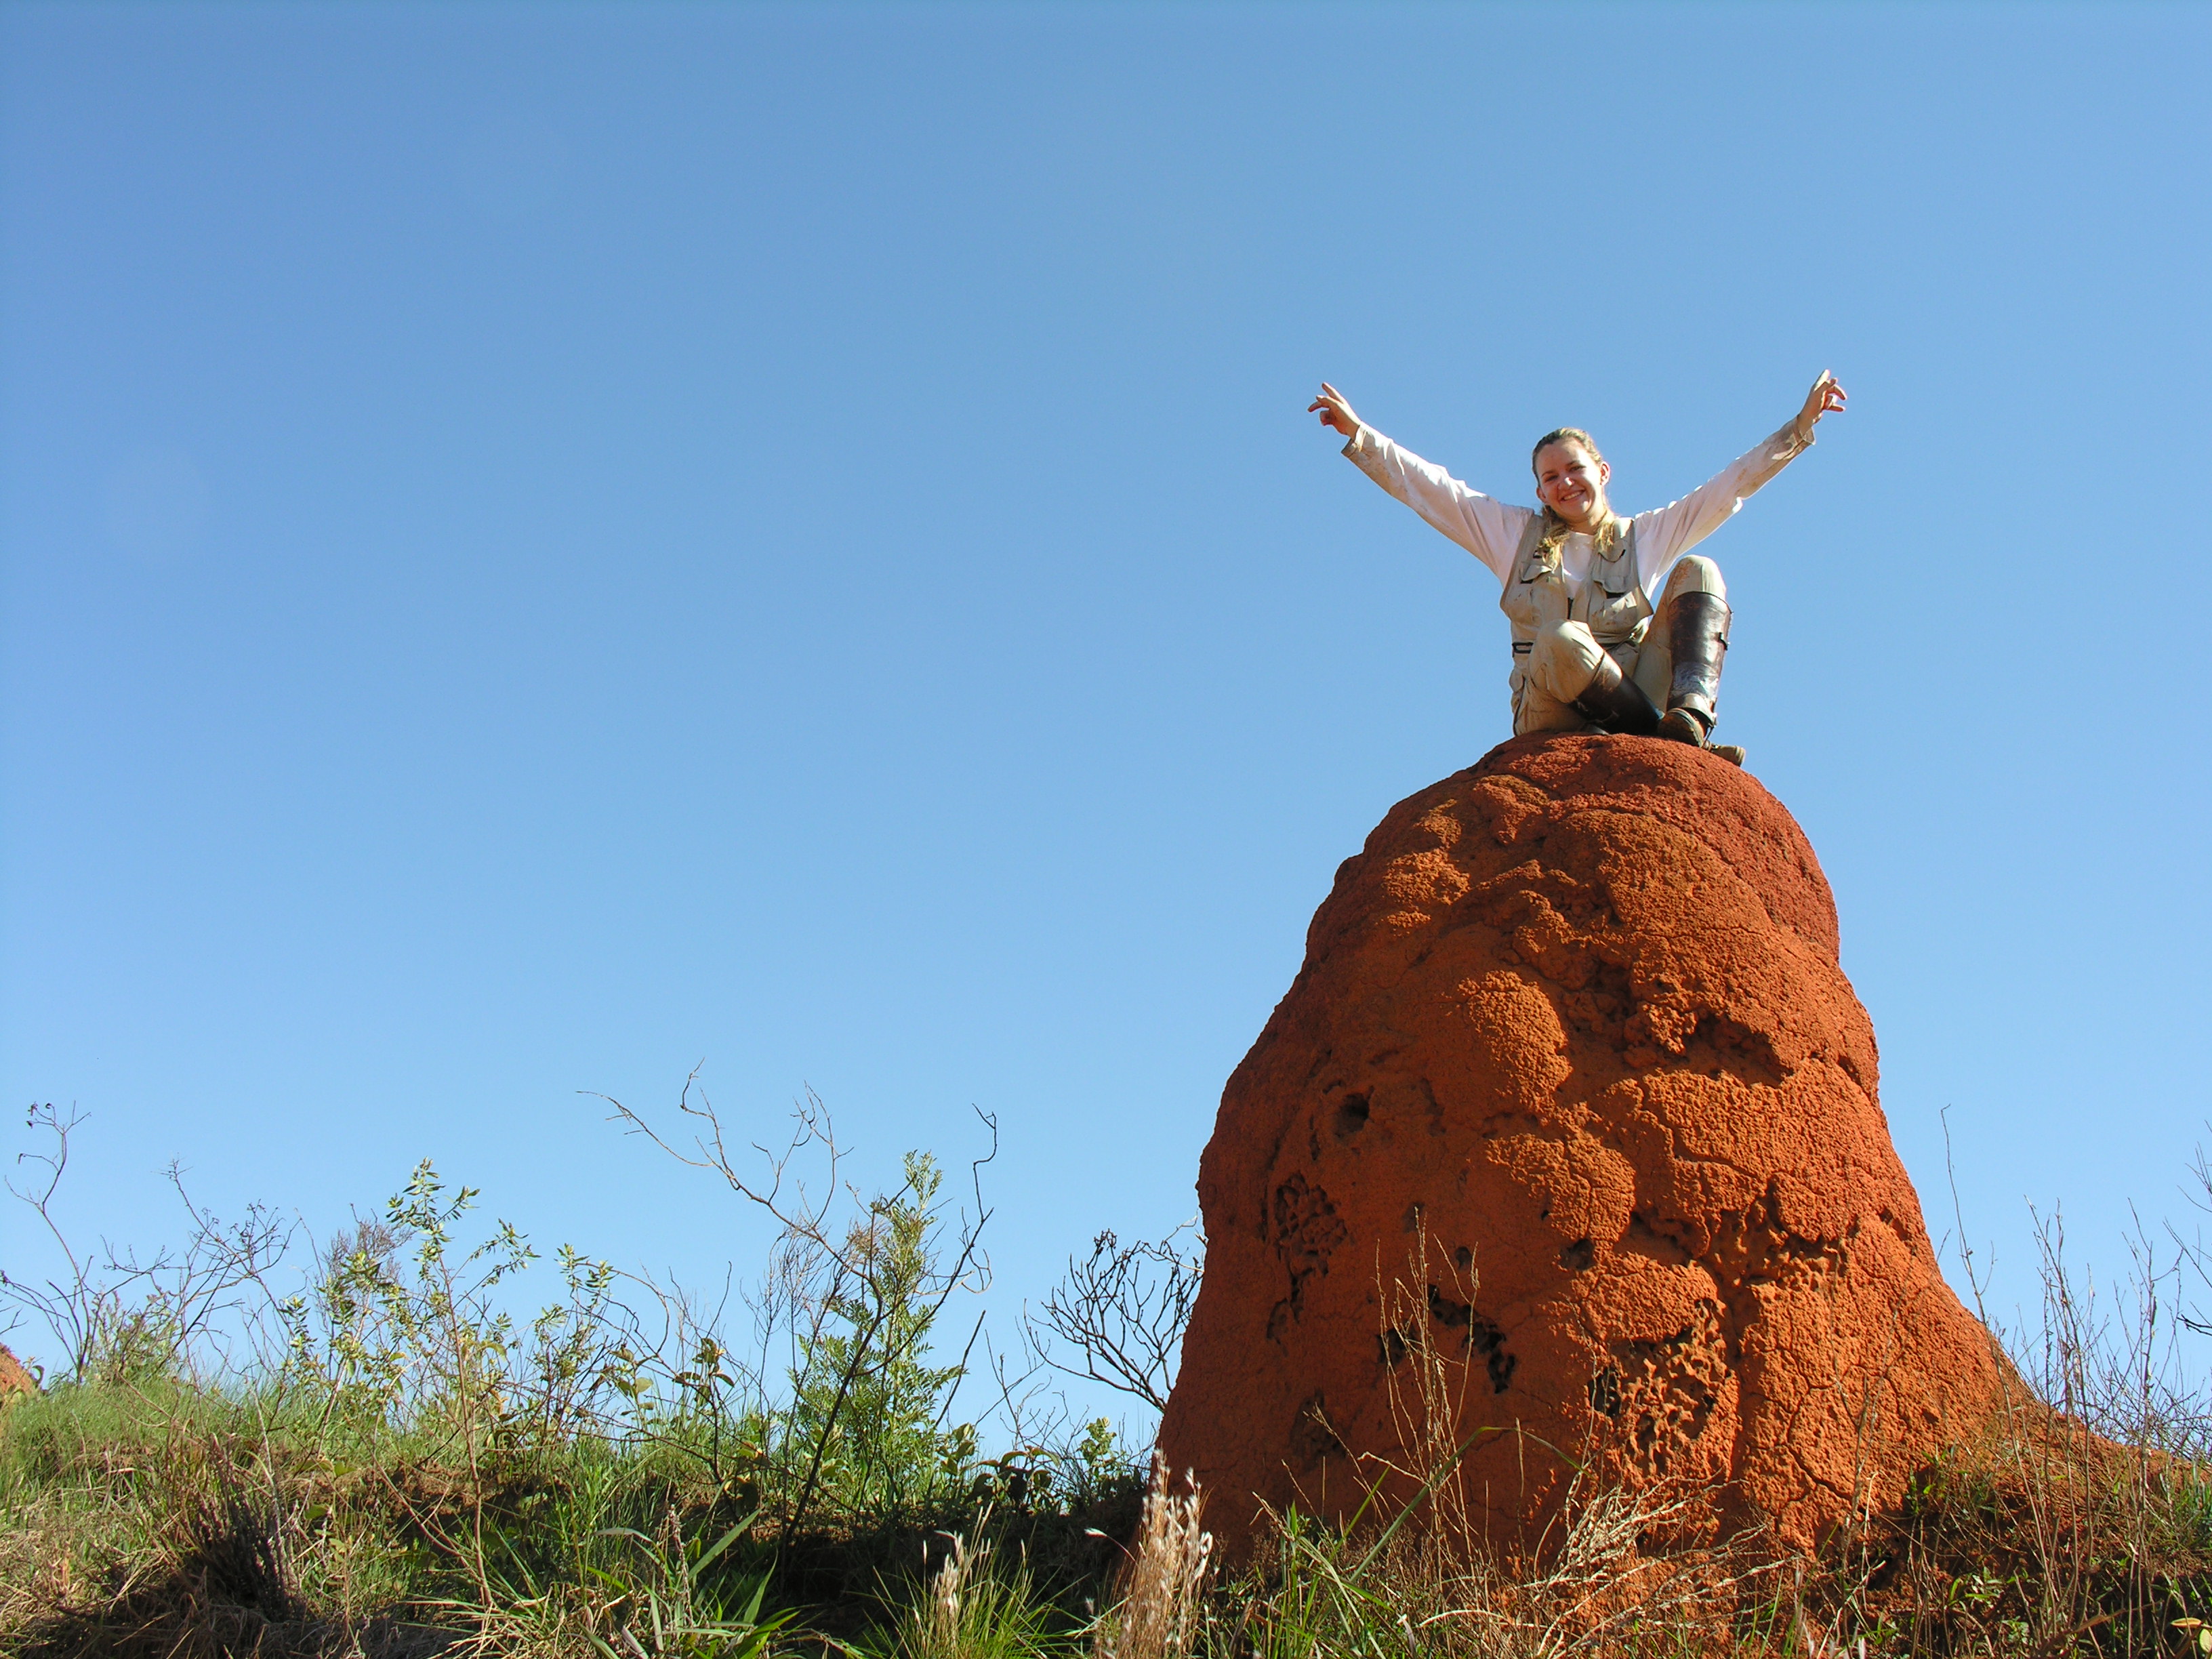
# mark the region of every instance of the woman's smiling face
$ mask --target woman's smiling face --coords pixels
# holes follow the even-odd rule
[[[1587,530],[1602,523],[1609,513],[1604,489],[1610,475],[1609,465],[1579,444],[1570,441],[1546,446],[1538,451],[1534,462],[1539,500],[1573,529]]]

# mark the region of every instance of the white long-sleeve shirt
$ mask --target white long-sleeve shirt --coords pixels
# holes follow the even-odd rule
[[[1506,504],[1484,495],[1364,424],[1341,451],[1382,488],[1419,514],[1427,523],[1475,556],[1504,582],[1508,580],[1520,541],[1538,509]],[[1797,437],[1793,422],[1784,427],[1686,495],[1664,507],[1634,515],[1637,578],[1648,602],[1656,605],[1665,577],[1676,560],[1711,533],[1813,441]],[[1573,532],[1560,543],[1561,566],[1571,595],[1578,594],[1588,575],[1594,548],[1588,535]]]

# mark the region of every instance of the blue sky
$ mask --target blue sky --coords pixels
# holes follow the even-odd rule
[[[1968,1231],[1995,1249],[2001,1306],[2033,1294],[2026,1201],[2063,1206],[2075,1243],[2116,1267],[2130,1209],[2189,1224],[2178,1182],[2205,1127],[2206,742],[2191,573],[2205,464],[2209,13],[2184,6],[51,6],[0,9],[0,1097],[87,1111],[66,1212],[80,1232],[152,1244],[176,1231],[155,1172],[173,1158],[218,1211],[270,1199],[327,1230],[430,1157],[537,1239],[706,1279],[758,1243],[727,1198],[616,1133],[592,1091],[665,1107],[695,1063],[717,1105],[763,1136],[811,1085],[876,1176],[910,1145],[964,1158],[996,1115],[995,1306],[1036,1297],[1097,1228],[1157,1235],[1184,1218],[1221,1085],[1289,982],[1332,872],[1387,808],[1505,736],[1504,626],[1490,576],[1360,478],[1301,411],[1324,375],[1380,428],[1480,486],[1524,500],[1528,441],[1565,422],[1597,433],[1629,511],[1678,496],[1781,422],[1824,367],[1851,391],[1850,411],[1713,542],[1738,613],[1722,731],[1808,829],[1837,890],[1848,969],[1881,1034],[1885,1107],[1937,1232],[1949,1231],[1941,1115],[1947,1107]],[[0,1219],[9,1271],[45,1259],[22,1212]]]

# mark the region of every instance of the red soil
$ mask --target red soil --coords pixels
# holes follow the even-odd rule
[[[1652,738],[1557,735],[1516,740],[1393,809],[1338,878],[1310,927],[1304,966],[1227,1087],[1199,1178],[1209,1255],[1161,1446],[1208,1491],[1207,1521],[1232,1557],[1246,1547],[1260,1503],[1347,1516],[1377,1481],[1402,1499],[1409,1441],[1498,1425],[1461,1466],[1474,1520],[1498,1544],[1529,1543],[1565,1493],[1568,1455],[1612,1477],[1717,1487],[1726,1520],[1767,1522],[1786,1542],[1808,1544],[1862,1504],[1887,1506],[1911,1471],[1985,1421],[2000,1376],[1988,1337],[1946,1285],[1877,1098],[1875,1033],[1838,964],[1835,905],[1808,841],[1755,779],[1712,756]],[[1459,1362],[1451,1420],[1425,1423],[1417,1380],[1424,1344]]]

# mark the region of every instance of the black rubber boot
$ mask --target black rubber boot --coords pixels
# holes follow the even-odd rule
[[[1589,686],[1571,705],[1587,719],[1612,732],[1650,736],[1660,730],[1660,714],[1637,683],[1625,674],[1609,653],[1601,653],[1597,671]]]
[[[1717,595],[1700,592],[1679,594],[1673,603],[1668,627],[1673,670],[1666,712],[1656,730],[1662,737],[1707,747],[1717,710],[1717,692],[1725,654],[1730,611],[1725,601]]]

